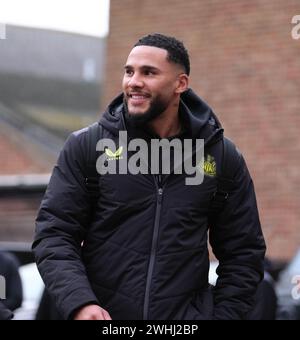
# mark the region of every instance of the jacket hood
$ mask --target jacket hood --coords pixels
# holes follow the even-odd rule
[[[180,112],[185,125],[188,129],[191,138],[204,138],[206,145],[214,136],[222,134],[223,130],[221,125],[218,119],[212,110],[200,97],[196,95],[192,89],[189,89],[181,95],[180,108]],[[117,136],[120,130],[126,130],[126,126],[123,111],[124,106],[123,101],[123,94],[120,94],[112,101],[103,114],[99,123],[112,133]]]

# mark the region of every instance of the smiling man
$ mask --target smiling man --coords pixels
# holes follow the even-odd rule
[[[38,267],[49,292],[53,297],[61,314],[67,319],[86,320],[134,319],[194,320],[209,319],[244,319],[252,308],[255,293],[263,274],[263,263],[265,245],[260,225],[253,184],[242,155],[228,139],[223,136],[223,130],[213,111],[189,87],[190,63],[188,53],[183,44],[175,38],[159,34],[153,34],[142,38],[135,44],[126,61],[123,79],[123,93],[116,97],[106,110],[97,124],[73,133],[66,142],[55,167],[46,193],[41,205],[36,222],[36,235],[33,245]],[[198,185],[186,185],[187,173],[177,173],[175,164],[178,159],[171,160],[171,172],[163,172],[165,157],[160,151],[150,155],[150,161],[159,163],[159,173],[107,173],[99,175],[96,171],[96,146],[98,139],[116,144],[115,150],[108,149],[102,150],[107,163],[114,162],[119,167],[129,159],[123,150],[128,150],[126,142],[118,139],[119,132],[126,132],[132,144],[138,139],[148,146],[155,140],[181,142],[185,147],[191,140],[191,160],[195,158],[196,150],[194,146],[199,139],[204,140],[205,154],[204,161],[196,165],[204,174],[204,181]],[[208,283],[209,262],[207,240],[208,231],[211,245],[215,255],[219,259],[218,278],[215,288],[211,288]],[[129,151],[131,158],[137,154],[133,151]]]

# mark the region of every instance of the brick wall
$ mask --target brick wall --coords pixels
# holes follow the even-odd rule
[[[300,4],[298,0],[250,1],[230,0],[226,1],[208,0],[191,0],[187,2],[180,0],[111,0],[110,33],[107,46],[106,89],[103,102],[108,103],[120,90],[124,64],[129,51],[134,43],[140,36],[153,32],[159,32],[175,36],[184,41],[190,52],[192,69],[191,86],[211,105],[222,121],[227,135],[234,140],[244,154],[255,183],[262,225],[268,244],[268,255],[274,258],[289,259],[300,245],[300,211],[299,207],[300,197],[300,140],[298,136],[300,125],[300,40],[293,40],[291,36],[291,20],[293,16],[300,13]]]
[[[5,122],[1,121],[0,130],[0,157],[1,161],[0,166],[0,175],[13,175],[32,174],[47,173],[51,172],[57,156],[50,154],[39,148],[37,144],[27,138],[22,133]]]

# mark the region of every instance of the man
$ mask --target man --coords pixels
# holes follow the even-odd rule
[[[98,182],[99,195],[93,205],[85,180],[89,176],[87,168],[89,149],[90,129],[84,129],[71,135],[61,153],[37,217],[37,229],[33,247],[39,269],[49,291],[54,298],[61,313],[65,318],[83,320],[136,319],[243,319],[251,308],[256,288],[262,277],[265,246],[260,226],[252,182],[242,156],[234,148],[234,161],[231,165],[232,189],[226,196],[225,207],[209,219],[211,199],[216,191],[218,176],[222,174],[223,131],[211,109],[188,88],[190,68],[189,57],[184,45],[174,38],[158,34],[142,37],[131,51],[126,62],[123,80],[123,93],[110,104],[100,121],[102,139],[111,140],[118,144],[115,150],[105,150],[106,161],[96,169],[113,164],[121,165],[128,157],[123,152],[127,144],[118,139],[119,131],[126,131],[130,141],[141,139],[149,146],[154,139],[188,140],[204,139],[206,163],[201,164],[205,174],[203,183],[198,185],[186,185],[187,173],[178,174],[174,169],[177,158],[171,161],[171,174],[161,171],[164,158],[160,152],[149,157],[152,163],[159,162],[160,173],[107,173],[99,175]],[[219,278],[215,288],[211,290],[208,284],[209,258],[207,248],[207,235],[208,227],[213,250],[220,263],[218,271]],[[129,151],[128,156],[136,154]]]

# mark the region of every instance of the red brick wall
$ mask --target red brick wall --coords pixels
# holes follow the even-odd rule
[[[0,166],[0,175],[14,175],[29,174],[48,173],[52,171],[52,168],[55,161],[55,157],[51,156],[39,149],[38,145],[27,139],[23,136],[21,132],[2,122],[0,126],[0,157],[1,161]]]
[[[274,258],[289,259],[300,245],[300,177],[298,173],[300,166],[300,140],[298,136],[300,129],[300,40],[293,40],[291,36],[291,20],[293,16],[300,13],[300,4],[298,0],[250,1],[230,0],[226,1],[208,0],[191,0],[187,2],[180,0],[111,0],[110,34],[108,41],[106,76],[106,91],[103,100],[107,104],[120,90],[124,64],[130,49],[140,36],[153,32],[159,32],[175,36],[184,41],[190,52],[192,69],[191,86],[211,105],[222,121],[227,135],[234,140],[245,155],[255,183],[262,225],[268,244],[268,255]]]

